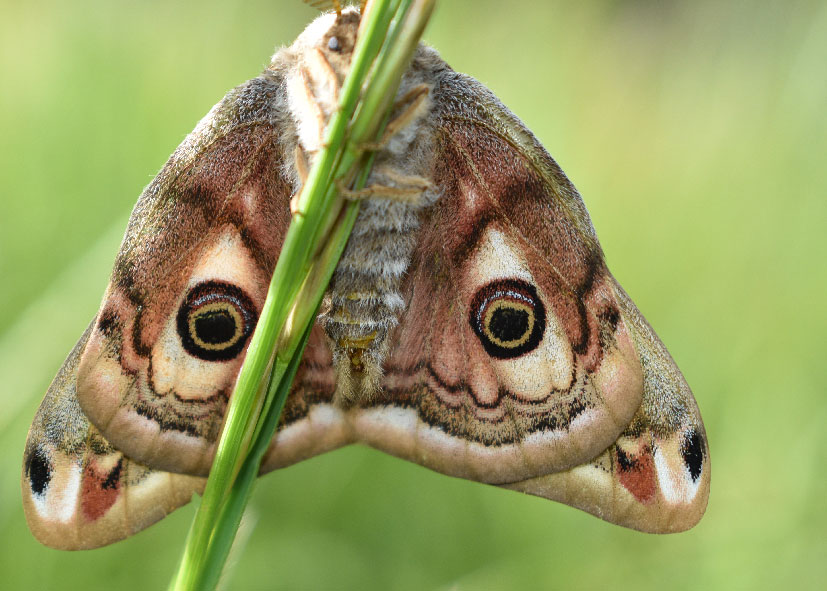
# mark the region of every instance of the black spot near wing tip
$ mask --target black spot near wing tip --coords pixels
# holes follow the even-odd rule
[[[106,336],[111,336],[116,333],[116,331],[120,332],[120,319],[118,315],[114,310],[106,309],[101,314],[98,320],[97,326],[99,331]]]
[[[31,490],[33,494],[41,496],[45,493],[49,485],[53,475],[53,468],[50,460],[47,454],[41,449],[36,447],[28,455],[25,462],[26,470],[26,475],[29,480]]]
[[[696,429],[691,429],[686,432],[681,448],[681,452],[684,462],[688,469],[693,482],[696,482],[702,473],[704,456],[704,444],[703,437]]]

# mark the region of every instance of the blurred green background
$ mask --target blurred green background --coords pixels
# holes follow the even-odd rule
[[[713,470],[710,504],[704,520],[689,533],[660,537],[625,530],[559,504],[442,476],[367,449],[350,447],[263,478],[252,501],[248,546],[234,558],[228,589],[648,589],[815,588],[827,580],[827,364],[824,357],[827,341],[827,231],[827,5],[823,2],[618,1],[566,2],[442,1],[425,36],[452,66],[485,82],[535,132],[582,192],[613,271],[669,347],[694,390],[709,433]],[[60,363],[97,309],[129,210],[141,190],[192,127],[229,88],[259,73],[276,45],[289,44],[316,13],[296,0],[179,2],[104,0],[1,2],[0,19],[0,525],[0,584],[7,589],[164,589],[176,563],[195,507],[190,505],[128,541],[92,552],[64,553],[41,547],[28,532],[20,505],[19,478],[23,442],[36,406]]]

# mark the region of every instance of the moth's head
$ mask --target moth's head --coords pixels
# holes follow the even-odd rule
[[[294,43],[293,49],[304,55],[312,51],[320,51],[337,75],[340,81],[343,80],[348,71],[359,28],[360,20],[359,10],[354,7],[345,8],[338,16],[335,12],[323,14],[310,24]]]

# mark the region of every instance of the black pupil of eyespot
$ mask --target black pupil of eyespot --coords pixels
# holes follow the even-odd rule
[[[243,349],[255,325],[256,307],[247,294],[237,286],[219,281],[204,281],[191,289],[178,311],[176,320],[178,333],[183,347],[192,357],[211,362],[224,362],[236,358]]]
[[[489,325],[489,330],[493,336],[500,341],[505,343],[518,340],[524,337],[529,328],[529,314],[524,310],[504,307],[498,309],[492,314]]]
[[[328,44],[328,48],[332,51],[339,51],[340,49],[340,45],[339,41],[337,37],[331,37],[329,40]]]
[[[468,319],[471,328],[478,338],[486,353],[493,358],[499,360],[514,359],[535,350],[542,341],[546,322],[545,308],[535,286],[521,279],[500,279],[480,287],[470,302]]]
[[[203,313],[197,316],[194,323],[197,337],[204,342],[210,344],[220,344],[228,342],[236,335],[236,321],[227,310],[216,310]]]

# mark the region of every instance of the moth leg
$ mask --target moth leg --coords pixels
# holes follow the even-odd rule
[[[337,16],[341,16],[341,2],[338,0],[303,0],[306,4],[321,11],[329,10],[331,9],[336,10]],[[362,12],[364,12],[364,6],[365,2],[363,0]]]
[[[320,49],[316,48],[308,54],[309,67],[313,70],[308,72],[315,83],[320,86],[327,86],[330,90],[332,94],[332,99],[334,103],[338,103],[338,99],[340,88],[339,80],[335,71],[325,55]],[[321,78],[325,79],[325,83],[321,84]]]
[[[289,204],[291,216],[299,215],[300,216],[304,216],[304,212],[300,211],[298,207],[298,200],[301,193],[295,193],[291,198]]]
[[[328,120],[338,108],[338,99],[340,91],[340,84],[336,73],[325,55],[318,48],[307,53],[305,64],[300,67],[299,72],[301,78],[304,96],[303,104],[308,111],[307,118],[301,125],[312,125],[313,133],[318,139],[313,140],[314,146],[305,145],[306,148],[316,148],[323,147],[324,143],[323,139]],[[314,121],[315,125],[311,124],[310,120]]]
[[[302,187],[305,183],[309,175],[309,164],[305,155],[304,152],[299,145],[296,145],[294,152],[294,160],[297,174]]]
[[[414,87],[406,93],[397,101],[393,107],[395,111],[401,110],[394,118],[389,121],[383,134],[378,142],[368,142],[360,144],[360,148],[366,151],[378,151],[386,147],[392,137],[412,122],[419,114],[421,108],[424,104],[430,90],[430,85],[423,83]]]
[[[315,121],[317,130],[320,138],[325,127],[326,123],[325,117],[322,108],[317,101],[310,84],[311,75],[307,68],[300,68],[300,75],[302,79],[305,96],[305,100],[303,101],[312,112],[312,117]]]
[[[303,187],[305,184],[309,175],[309,164],[304,152],[300,146],[296,145],[294,149],[294,160],[296,173],[301,187]],[[304,215],[304,212],[300,211],[298,207],[298,201],[301,190],[301,189],[294,193],[290,200],[290,210],[291,216],[300,215]]]
[[[424,192],[431,187],[431,183],[422,177],[401,175],[389,169],[382,167],[375,171],[392,182],[402,186],[392,185],[373,184],[361,189],[355,190],[345,187],[340,180],[336,181],[337,190],[347,199],[353,201],[370,198],[387,199],[385,200],[407,203],[416,203]]]
[[[375,185],[357,190],[350,190],[337,183],[337,187],[341,194],[347,199],[352,201],[356,201],[369,198],[381,198],[393,201],[408,203],[412,203],[416,201],[422,190],[410,188],[402,188],[379,185]]]
[[[379,166],[375,168],[376,173],[396,184],[418,189],[421,192],[432,188],[432,183],[426,178],[415,175],[408,175],[399,173],[394,168],[387,166]]]

